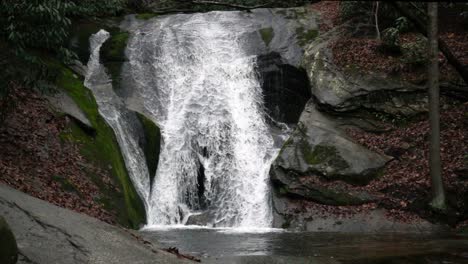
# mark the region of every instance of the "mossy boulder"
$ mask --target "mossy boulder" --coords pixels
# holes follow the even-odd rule
[[[13,233],[4,218],[0,216],[0,263],[5,264],[13,264],[17,262],[18,256],[18,250],[15,238]]]
[[[364,184],[368,182],[379,175],[380,170],[390,158],[373,152],[357,144],[350,139],[338,128],[334,121],[316,110],[312,101],[309,101],[300,119],[297,127],[283,147],[276,161],[273,163],[272,170],[273,175],[277,172],[284,172],[291,177],[295,175],[305,176],[308,175],[320,177],[329,180],[340,180],[354,184]]]
[[[118,144],[112,128],[108,125],[98,112],[98,107],[92,92],[83,85],[83,80],[72,73],[69,69],[56,65],[61,71],[57,82],[57,86],[71,97],[84,113],[92,125],[95,131],[95,135],[91,135],[75,122],[71,123],[67,131],[61,135],[63,139],[75,142],[79,145],[81,153],[89,162],[98,166],[112,175],[112,177],[119,188],[118,192],[106,188],[104,183],[95,175],[89,175],[107,197],[102,201],[108,209],[118,212],[118,222],[125,226],[136,228],[145,222],[145,212],[143,204],[133,185],[129,176]]]
[[[347,23],[342,26],[337,27],[322,35],[318,36],[314,33],[299,29],[298,34],[299,42],[301,34],[304,38],[311,38],[315,41],[306,41],[308,45],[304,45],[305,53],[302,62],[302,66],[307,72],[310,82],[311,91],[317,100],[316,101],[324,108],[339,112],[364,109],[393,115],[412,116],[427,111],[427,96],[425,90],[425,86],[418,83],[411,83],[404,80],[401,76],[376,71],[372,72],[362,73],[356,65],[349,65],[349,67],[341,68],[334,63],[331,43],[349,32],[353,31]]]
[[[118,29],[112,28],[109,32],[111,37],[102,45],[100,55],[101,61],[107,70],[110,77],[112,81],[113,88],[117,91],[120,87],[121,81],[121,72],[123,63],[128,60],[125,55],[125,51],[129,37],[129,33]]]

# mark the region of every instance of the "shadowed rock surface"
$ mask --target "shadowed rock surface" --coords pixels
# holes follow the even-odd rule
[[[6,264],[13,264],[17,262],[18,254],[18,249],[17,247],[15,238],[8,224],[3,217],[0,216],[0,235],[1,239],[0,246],[0,262]]]

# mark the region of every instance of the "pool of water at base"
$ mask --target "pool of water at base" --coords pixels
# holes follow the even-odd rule
[[[468,263],[468,237],[454,234],[409,234],[391,233],[365,234],[290,232],[276,229],[268,230],[247,230],[225,229],[191,228],[158,228],[141,230],[144,238],[163,248],[176,247],[181,253],[195,256],[205,263],[273,263],[352,264],[461,264]]]

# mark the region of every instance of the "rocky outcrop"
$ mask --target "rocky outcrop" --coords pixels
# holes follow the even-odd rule
[[[9,264],[13,264],[17,262],[18,256],[18,250],[15,238],[9,226],[3,217],[0,216],[0,235],[1,239],[0,246],[0,263]]]
[[[407,116],[427,111],[426,107],[427,103],[427,97],[424,93],[424,85],[418,85],[407,82],[396,76],[391,76],[380,73],[375,73],[363,74],[352,67],[346,70],[341,69],[333,63],[333,55],[329,46],[338,36],[342,36],[348,33],[347,24],[338,27],[319,37],[307,46],[302,64],[306,70],[310,80],[312,93],[319,104],[335,111],[340,112],[359,109],[363,108],[395,115],[402,115]]]
[[[75,120],[80,126],[84,130],[93,136],[96,132],[86,115],[79,107],[71,97],[62,91],[57,91],[57,93],[53,95],[50,95],[46,97],[52,106],[57,110],[67,115]]]
[[[0,184],[0,214],[4,216],[9,223],[15,223],[11,227],[16,237],[20,254],[19,263],[71,263],[187,263],[175,256],[157,249],[150,245],[145,245],[138,237],[130,231],[106,224],[96,219],[67,210],[29,196]],[[2,244],[4,238],[2,233]]]
[[[271,172],[274,181],[284,184],[290,184],[286,179],[294,178],[294,175],[310,175],[314,177],[318,176],[331,180],[339,179],[349,183],[367,183],[378,174],[379,169],[383,167],[390,158],[374,153],[355,143],[336,127],[335,122],[323,114],[316,110],[314,104],[310,101],[303,112],[297,127],[283,147],[277,159],[273,164]]]

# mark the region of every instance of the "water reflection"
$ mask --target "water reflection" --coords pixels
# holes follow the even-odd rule
[[[204,258],[209,262],[222,259],[222,263],[297,263],[336,263],[356,264],[361,263],[456,263],[468,263],[468,238],[454,235],[390,234],[377,234],[373,235],[353,234],[322,233],[286,232],[260,232],[261,230],[247,232],[239,232],[235,230],[223,229],[170,229],[168,230],[149,230],[143,231],[143,235],[149,240],[159,243],[164,247],[177,247],[182,252]],[[269,262],[270,259],[281,260],[280,262]]]

